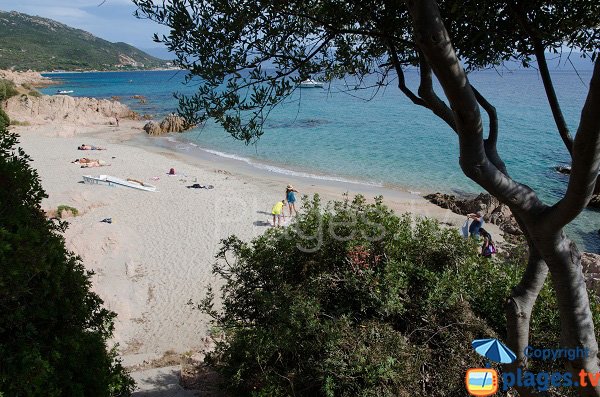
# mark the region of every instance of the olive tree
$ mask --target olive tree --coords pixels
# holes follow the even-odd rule
[[[189,70],[188,79],[200,77],[198,92],[190,97],[179,96],[181,114],[197,123],[212,118],[236,138],[252,143],[261,136],[263,124],[271,109],[292,93],[303,79],[318,75],[327,80],[355,75],[359,80],[368,75],[377,76],[376,85],[383,85],[394,75],[402,93],[416,105],[428,109],[457,134],[460,150],[460,166],[465,174],[511,209],[526,237],[529,255],[526,272],[506,302],[508,343],[520,358],[515,365],[526,367],[523,351],[529,340],[529,321],[536,297],[550,272],[554,283],[561,320],[561,344],[565,347],[587,347],[591,353],[589,357],[571,361],[569,370],[576,374],[582,369],[592,373],[598,372],[598,348],[578,249],[562,230],[585,208],[593,193],[600,164],[600,64],[596,57],[600,41],[600,3],[589,0],[553,1],[534,0],[528,1],[378,0],[374,1],[340,0],[271,1],[217,0],[133,0],[138,7],[137,14],[170,27],[170,34],[154,38],[164,44],[178,56],[178,65]],[[525,67],[537,62],[557,129],[572,159],[572,171],[563,197],[555,203],[544,203],[532,188],[512,179],[496,147],[499,136],[498,116],[492,102],[483,96],[469,82],[468,71],[496,66],[507,60],[520,60]],[[562,52],[565,48],[580,52],[596,62],[575,137],[570,132],[561,111],[545,58],[545,52]],[[417,90],[409,88],[403,75],[406,67],[418,67],[420,79]],[[590,386],[581,389],[582,395],[600,396],[600,386]],[[440,83],[445,99],[435,90],[434,77]],[[489,131],[484,131],[483,116],[489,119]],[[522,395],[535,391],[520,389]]]

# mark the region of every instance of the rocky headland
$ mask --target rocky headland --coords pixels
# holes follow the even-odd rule
[[[117,118],[126,118],[133,119],[137,117],[134,112],[120,102],[103,99],[71,97],[67,95],[39,96],[18,95],[8,99],[3,105],[3,109],[8,113],[12,120],[35,125],[51,123],[85,125],[115,122]]]

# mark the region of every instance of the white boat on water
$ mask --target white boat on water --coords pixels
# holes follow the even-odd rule
[[[59,95],[66,95],[70,94],[74,92],[73,90],[58,90],[57,93]]]
[[[130,179],[125,180],[115,177],[107,175],[100,175],[96,177],[88,175],[84,175],[83,178],[84,182],[90,184],[98,184],[112,186],[123,186],[141,190],[154,192],[157,191],[157,187],[148,183],[136,180]]]
[[[312,79],[308,79],[303,81],[299,84],[300,88],[322,88],[324,87],[324,83]]]

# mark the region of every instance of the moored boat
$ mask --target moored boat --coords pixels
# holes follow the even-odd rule
[[[312,79],[308,79],[303,81],[299,84],[300,88],[322,88],[324,87],[324,83]]]

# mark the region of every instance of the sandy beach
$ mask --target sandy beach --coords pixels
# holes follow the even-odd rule
[[[193,307],[204,296],[208,283],[218,287],[219,281],[211,275],[212,265],[221,239],[233,234],[247,241],[267,230],[272,205],[283,198],[286,185],[292,183],[301,195],[319,193],[325,200],[342,199],[344,194],[364,194],[368,199],[383,194],[386,203],[398,213],[410,212],[415,214],[434,217],[451,226],[460,227],[465,218],[429,203],[418,194],[372,185],[284,175],[257,168],[238,160],[220,157],[178,139],[177,134],[151,138],[142,131],[143,121],[121,120],[118,128],[110,117],[88,123],[39,122],[34,125],[12,127],[20,136],[20,144],[33,159],[48,196],[43,203],[45,211],[52,211],[62,204],[78,209],[78,216],[68,218],[69,227],[65,234],[67,246],[81,257],[86,268],[93,272],[93,288],[105,302],[106,307],[118,313],[113,341],[118,344],[125,366],[135,366],[162,356],[167,351],[179,353],[200,351],[205,348],[210,326],[208,317]],[[147,192],[129,188],[84,184],[81,176],[106,174],[125,179],[130,178],[154,184],[158,192]],[[100,168],[81,168],[74,160],[82,157],[98,159],[112,165]],[[83,143],[107,148],[107,150],[81,151],[77,147]],[[211,189],[187,188],[195,183],[215,186]],[[489,225],[493,234],[501,236],[496,226]],[[177,175],[167,175],[172,167]],[[112,223],[100,222],[111,217]]]
[[[63,125],[17,127],[22,147],[31,155],[49,197],[44,202],[44,209],[51,210],[63,204],[79,209],[79,215],[68,219],[70,226],[65,235],[68,247],[81,256],[86,267],[94,272],[94,287],[110,309],[118,313],[115,337],[125,356],[140,354],[160,354],[169,349],[181,352],[198,348],[207,333],[207,318],[186,303],[202,298],[207,283],[214,283],[211,273],[211,266],[220,240],[234,233],[242,239],[249,239],[266,231],[271,205],[282,198],[287,183],[291,183],[303,194],[319,193],[326,199],[342,199],[344,192],[364,194],[370,198],[383,193],[387,203],[398,213],[409,212],[433,217],[458,226],[464,221],[463,217],[433,205],[417,195],[374,186],[284,176],[260,171],[238,161],[225,159],[197,149],[195,157],[168,138],[146,138],[141,130],[141,123],[137,121],[122,121],[119,126],[98,125],[78,127],[65,134]],[[158,192],[146,192],[128,188],[83,184],[82,176],[100,174],[142,180],[157,186]],[[111,163],[110,167],[84,168],[70,162],[79,157],[96,158]],[[108,148],[101,151],[81,151],[76,148],[83,143]],[[215,186],[211,190],[186,188],[195,183]],[[158,139],[164,146],[172,142],[173,150],[151,144]],[[112,224],[100,222],[103,218],[112,218]],[[176,176],[168,175],[169,168],[175,168]]]

